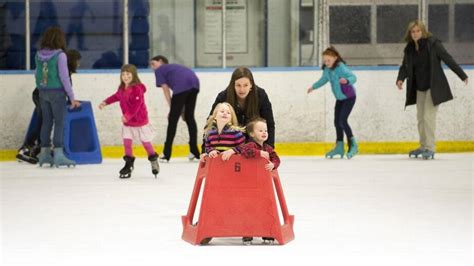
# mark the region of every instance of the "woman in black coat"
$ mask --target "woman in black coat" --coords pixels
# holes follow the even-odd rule
[[[397,81],[397,86],[401,91],[404,80],[407,79],[407,93],[405,106],[417,104],[417,111],[418,129],[420,137],[420,147],[410,152],[409,157],[421,155],[425,159],[434,158],[435,146],[435,138],[436,116],[439,104],[453,99],[452,93],[442,67],[441,60],[462,80],[467,84],[468,82],[468,77],[462,69],[445,49],[439,40],[431,35],[427,30],[423,22],[417,20],[409,23],[405,39],[407,45],[404,51],[404,58],[399,70]]]
[[[218,103],[227,102],[231,104],[235,111],[240,126],[244,126],[254,118],[260,117],[266,120],[268,128],[268,139],[266,143],[274,147],[275,139],[275,125],[271,103],[264,89],[261,88],[256,85],[251,71],[247,68],[243,67],[238,67],[233,73],[229,84],[227,88],[219,93],[211,109],[210,115]]]

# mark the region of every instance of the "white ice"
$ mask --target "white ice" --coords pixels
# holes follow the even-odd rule
[[[185,265],[287,265],[472,265],[472,187],[474,154],[438,154],[435,161],[414,160],[400,155],[358,156],[351,160],[327,160],[320,157],[283,157],[280,173],[290,213],[295,215],[295,240],[284,246],[262,246],[257,238],[252,246],[243,246],[240,239],[221,239],[213,241],[210,246],[193,246],[181,240],[182,227],[180,216],[186,213],[198,165],[178,158],[164,165],[158,179],[152,177],[147,159],[139,158],[131,180],[120,180],[116,174],[123,164],[121,160],[107,160],[101,165],[79,166],[73,169],[51,169],[13,162],[0,162],[1,178],[1,231],[2,265]]]

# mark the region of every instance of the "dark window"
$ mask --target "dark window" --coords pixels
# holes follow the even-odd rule
[[[310,38],[312,30],[314,34],[314,11],[313,7],[301,7],[300,10],[300,44],[313,44],[313,40]]]
[[[25,11],[24,9],[25,5],[23,1],[1,1],[0,4],[0,69],[25,69]]]
[[[455,4],[455,41],[460,42],[474,42],[474,4]]]
[[[370,6],[330,6],[330,44],[345,44],[370,43],[371,39],[371,16],[370,12],[371,10]]]
[[[381,5],[377,7],[377,43],[398,43],[403,42],[403,38],[407,27],[409,22],[418,18],[418,5]]]
[[[69,49],[78,49],[82,56],[81,63],[81,68],[120,68],[122,64],[123,50],[122,32],[123,14],[123,4],[122,0],[40,0],[31,0],[30,9],[31,45],[31,50],[32,68],[34,68],[34,56],[39,47],[39,43],[41,35],[47,28],[54,25],[58,25],[62,28],[66,35],[67,45]]]
[[[129,62],[136,65],[137,67],[144,68],[148,67],[148,63],[150,58],[150,38],[149,40],[150,32],[149,18],[150,12],[150,5],[149,0],[129,0],[129,26],[130,24],[129,33]]]
[[[428,27],[430,32],[435,36],[444,42],[449,41],[449,5],[429,5],[428,12]]]

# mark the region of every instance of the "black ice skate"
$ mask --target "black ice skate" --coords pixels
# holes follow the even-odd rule
[[[130,178],[131,176],[131,174],[134,168],[134,165],[135,157],[125,156],[123,158],[125,162],[125,166],[120,170],[120,178]]]
[[[155,152],[155,155],[149,156],[148,159],[150,161],[151,165],[152,173],[155,177],[156,179],[160,169],[160,168],[158,160],[158,156]]]

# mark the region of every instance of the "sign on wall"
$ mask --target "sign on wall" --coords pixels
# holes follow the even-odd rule
[[[226,0],[226,47],[227,53],[247,53],[248,42],[247,31],[248,18],[247,15],[247,0]],[[205,4],[204,27],[204,43],[205,53],[208,54],[221,53],[222,51],[222,8],[222,0],[206,0]]]

